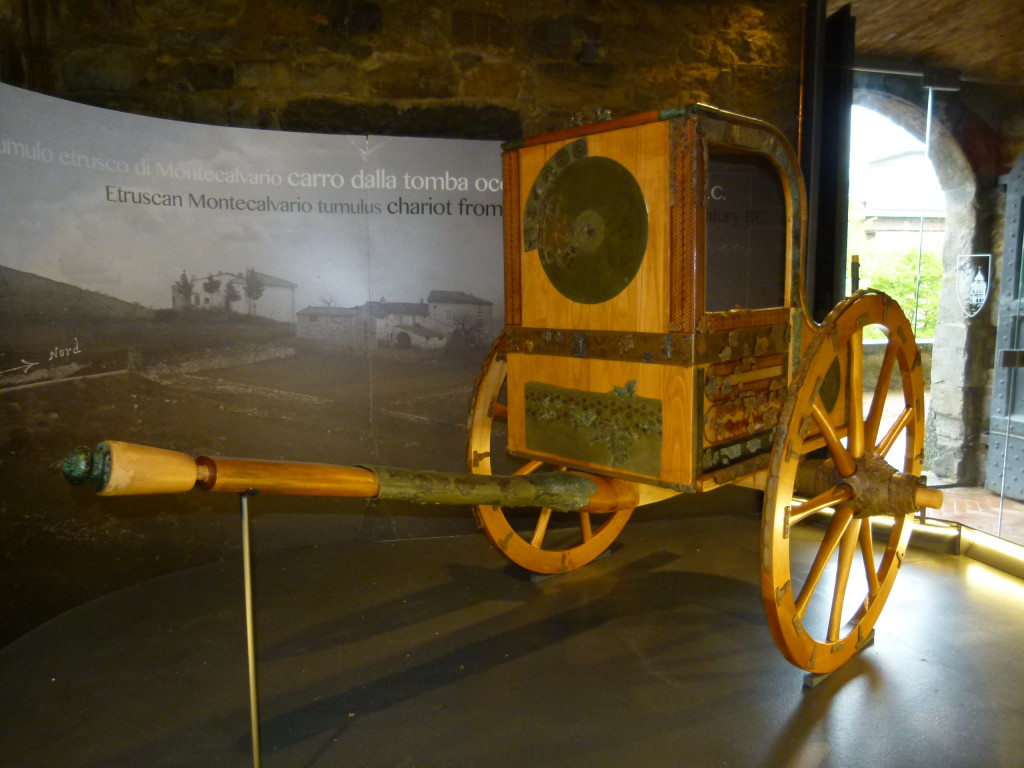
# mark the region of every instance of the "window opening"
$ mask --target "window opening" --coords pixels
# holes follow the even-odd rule
[[[920,341],[929,342],[934,337],[943,272],[942,251],[945,234],[945,196],[930,160],[927,142],[922,142],[878,112],[861,106],[853,106],[852,111],[848,256],[859,255],[861,287],[872,287],[892,295],[904,309]]]

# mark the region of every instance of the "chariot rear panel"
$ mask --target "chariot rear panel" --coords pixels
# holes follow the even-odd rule
[[[796,162],[786,141],[769,125],[700,105],[583,126],[508,146],[504,155],[506,311],[505,351],[508,363],[509,451],[518,456],[684,490],[699,490],[764,468],[798,342],[790,329],[800,329],[798,280],[801,253],[803,204]]]

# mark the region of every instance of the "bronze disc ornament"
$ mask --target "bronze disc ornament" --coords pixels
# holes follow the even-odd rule
[[[543,167],[531,189],[524,217],[524,244],[527,251],[536,250],[548,279],[562,295],[577,303],[596,304],[612,299],[628,286],[639,270],[646,250],[648,234],[648,213],[642,190],[630,171],[612,158],[588,155],[585,140],[581,139],[559,150]]]

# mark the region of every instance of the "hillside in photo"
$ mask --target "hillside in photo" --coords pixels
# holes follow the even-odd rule
[[[185,311],[149,308],[30,273],[0,266],[0,388],[52,379],[156,366],[178,366],[200,360],[211,361],[202,367],[221,365],[225,356],[262,356],[261,350],[275,349],[274,356],[281,355],[280,346],[293,347],[295,325],[223,310]]]

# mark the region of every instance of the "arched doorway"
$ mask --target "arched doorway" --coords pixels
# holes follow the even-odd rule
[[[937,121],[933,121],[929,131],[927,111],[911,101],[883,90],[857,88],[854,92],[854,104],[876,111],[922,141],[928,132],[928,155],[945,199],[945,231],[941,246],[942,277],[935,328],[929,403],[927,408],[925,457],[927,470],[958,485],[979,485],[983,477],[985,459],[981,440],[987,418],[984,404],[987,398],[986,388],[991,362],[983,355],[991,343],[977,337],[991,335],[991,323],[976,323],[965,316],[957,297],[958,256],[977,252],[976,244],[979,239],[976,206],[978,193],[974,174],[965,154],[950,133]]]

